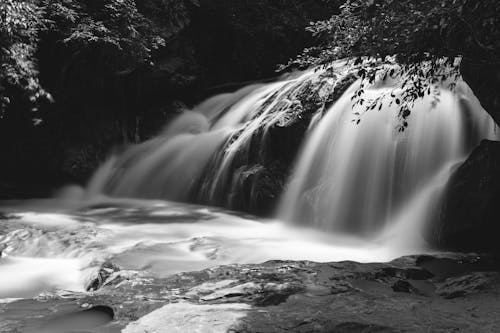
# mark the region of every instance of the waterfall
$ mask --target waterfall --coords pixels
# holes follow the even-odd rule
[[[196,203],[240,209],[241,201],[248,201],[251,209],[254,202],[268,201],[274,198],[274,193],[263,199],[254,176],[275,166],[284,180],[290,172],[287,183],[270,173],[264,176],[283,192],[278,207],[278,219],[303,226],[361,236],[381,235],[388,238],[398,230],[407,230],[397,234],[417,234],[433,217],[444,186],[456,164],[462,161],[482,138],[495,138],[493,121],[482,108],[467,85],[459,80],[455,91],[450,91],[445,84],[438,88],[438,104],[432,95],[416,100],[406,121],[410,124],[404,132],[399,131],[398,104],[385,100],[383,108],[365,112],[365,106],[353,103],[352,97],[360,82],[350,82],[344,87],[351,69],[340,61],[329,69],[310,70],[274,83],[249,86],[236,92],[216,96],[183,113],[156,137],[109,159],[94,176],[88,188],[90,194],[104,194],[116,197],[153,198]],[[366,88],[360,98],[367,101],[401,93],[401,79],[381,79]],[[276,167],[270,147],[273,130],[287,128],[290,123],[299,124],[297,132],[283,138],[277,151],[284,150],[288,154]],[[353,122],[356,113],[363,114],[360,122]]]
[[[246,160],[245,155],[254,143],[254,137],[258,132],[265,136],[266,129],[280,121],[290,110],[290,98],[299,92],[303,86],[309,84],[311,79],[321,74],[314,71],[310,71],[270,84],[249,86],[234,93],[222,94],[209,99],[195,107],[192,111],[186,111],[171,123],[155,138],[130,148],[120,155],[111,157],[95,174],[88,187],[90,195],[103,194],[119,197],[146,198],[158,198],[176,201],[192,202],[231,207],[231,199],[227,193],[233,193],[237,183],[234,179],[236,157],[239,162]]]
[[[432,95],[419,99],[410,107],[409,127],[403,132],[399,132],[398,105],[389,101],[400,98],[402,77],[396,80],[381,79],[366,89],[360,98],[371,100],[388,95],[382,110],[371,110],[363,114],[359,123],[353,121],[353,114],[365,112],[366,108],[359,104],[353,106],[352,96],[359,83],[355,83],[328,111],[307,137],[289,183],[280,203],[278,215],[280,219],[325,230],[353,233],[360,236],[380,235],[384,237],[395,236],[401,243],[418,242],[418,237],[437,214],[441,195],[454,167],[464,160],[474,147],[484,138],[496,139],[494,122],[482,108],[470,89],[463,81],[458,82],[454,92],[450,91],[445,83],[438,89],[439,102],[435,105]]]

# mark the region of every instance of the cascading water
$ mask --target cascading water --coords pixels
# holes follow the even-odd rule
[[[440,200],[440,195],[455,165],[464,160],[467,154],[484,138],[495,139],[495,124],[482,108],[472,92],[464,82],[457,82],[456,91],[452,92],[442,85],[437,93],[440,101],[434,105],[434,97],[430,96],[417,100],[410,109],[409,126],[402,134],[397,129],[402,120],[398,118],[399,104],[390,101],[401,97],[401,79],[380,79],[364,91],[360,98],[369,102],[386,95],[385,107],[380,110],[371,110],[363,114],[360,123],[353,122],[353,114],[362,114],[367,108],[360,104],[353,105],[352,96],[359,83],[355,83],[331,108],[307,138],[289,185],[282,198],[278,215],[281,219],[326,230],[374,236],[384,231],[383,237],[392,234],[405,246],[417,246],[424,227],[435,216]]]
[[[355,234],[363,237],[394,228],[405,221],[406,228],[421,228],[430,220],[434,211],[431,206],[439,202],[439,193],[449,176],[453,165],[461,161],[482,138],[493,138],[494,124],[465,83],[459,81],[453,93],[442,84],[437,94],[418,99],[410,109],[409,128],[401,134],[397,129],[401,121],[398,117],[398,105],[386,100],[383,108],[365,112],[365,106],[353,103],[352,96],[360,82],[354,82],[329,109],[312,112],[307,136],[289,183],[282,197],[278,215],[278,219],[326,230]],[[192,111],[186,112],[168,126],[157,138],[130,149],[120,156],[109,161],[95,176],[90,187],[92,193],[100,192],[122,197],[157,198],[237,208],[236,195],[241,188],[251,157],[263,155],[266,148],[265,138],[271,126],[277,126],[293,114],[305,91],[325,73],[325,69],[308,71],[294,78],[265,85],[253,85],[232,94],[223,94],[207,100]],[[384,96],[400,94],[401,78],[380,78],[358,97],[368,102]],[[337,75],[326,84],[331,88],[327,93],[340,89],[337,85],[350,73],[350,68],[339,62],[333,68]],[[356,113],[364,113],[360,123],[352,122]],[[436,95],[441,100],[434,104]]]
[[[295,78],[264,85],[253,85],[232,94],[223,94],[210,99],[180,116],[165,128],[158,137],[130,149],[118,157],[112,157],[96,174],[89,184],[90,195],[102,193],[120,197],[149,198],[158,198],[177,201],[194,202],[231,207],[230,193],[236,185],[234,174],[236,167],[235,160],[244,164],[249,149],[256,133],[262,133],[263,138],[267,129],[281,120],[290,110],[290,99],[299,92],[304,85],[310,84],[310,80],[320,74],[313,71],[309,71]]]
[[[256,263],[273,259],[327,261],[354,260],[366,262],[390,260],[400,256],[425,251],[418,239],[425,224],[431,222],[452,169],[481,139],[495,137],[493,122],[466,85],[460,81],[455,93],[441,87],[439,103],[433,108],[430,96],[416,101],[408,118],[409,126],[404,133],[398,132],[397,106],[386,103],[380,111],[372,110],[363,115],[359,124],[352,122],[356,112],[362,113],[365,107],[352,105],[351,96],[359,84],[350,73],[350,68],[339,62],[329,69],[311,70],[275,83],[249,86],[234,93],[218,95],[179,116],[156,137],[112,157],[97,171],[83,195],[77,190],[65,191],[60,199],[24,203],[16,208],[10,201],[0,210],[18,214],[10,219],[0,218],[0,247],[5,255],[0,262],[0,298],[31,297],[48,290],[83,290],[95,276],[100,265],[107,260],[126,270],[134,270],[157,276],[231,263]],[[282,193],[276,220],[261,222],[206,207],[143,199],[162,199],[234,208],[242,201],[274,201]],[[379,80],[359,97],[368,100],[397,92],[398,80]],[[259,171],[264,174],[264,182],[273,182],[272,193],[264,198],[259,191]],[[278,172],[268,172],[273,166]]]

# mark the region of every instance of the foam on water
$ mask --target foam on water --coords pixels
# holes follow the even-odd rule
[[[387,261],[402,255],[412,253],[414,249],[408,248],[406,253],[392,249],[384,243],[366,242],[355,237],[338,236],[310,229],[293,226],[277,221],[263,221],[239,216],[211,208],[156,201],[113,200],[101,202],[102,207],[95,207],[95,202],[87,208],[65,213],[22,212],[14,219],[1,222],[11,231],[0,238],[0,245],[5,245],[4,255],[0,260],[0,298],[33,297],[42,292],[61,290],[84,291],[86,285],[104,261],[110,260],[124,270],[136,270],[161,277],[184,271],[193,271],[224,264],[241,263],[259,263],[269,260],[309,260],[323,262],[345,260],[354,260],[362,262]],[[43,223],[46,217],[50,223]]]

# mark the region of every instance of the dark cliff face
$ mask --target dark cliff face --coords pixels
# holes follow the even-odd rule
[[[113,148],[125,144],[142,141],[156,134],[165,123],[183,109],[212,94],[234,89],[248,81],[258,80],[275,76],[276,65],[287,61],[308,45],[310,36],[305,30],[310,21],[327,18],[338,9],[337,1],[292,0],[288,1],[261,0],[257,1],[233,0],[186,0],[181,3],[155,0],[149,0],[138,3],[138,10],[153,22],[154,28],[166,42],[166,46],[155,52],[151,63],[114,72],[102,71],[101,60],[107,50],[79,50],[62,43],[63,33],[58,31],[42,34],[37,57],[41,83],[52,95],[55,102],[43,104],[35,115],[29,112],[27,106],[17,105],[15,111],[5,117],[0,124],[0,150],[3,154],[0,169],[0,195],[35,195],[31,188],[70,182],[85,182],[98,165]],[[40,118],[43,122],[34,127],[32,118]]]
[[[500,142],[488,141],[484,140],[473,152],[466,161],[454,173],[447,186],[440,218],[432,228],[430,235],[431,242],[442,248],[465,251],[500,251],[500,165]]]

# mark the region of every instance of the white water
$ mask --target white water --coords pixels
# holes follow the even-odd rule
[[[84,203],[76,202],[69,206],[67,201],[63,203],[58,200],[24,203],[17,207],[10,207],[11,212],[18,212],[15,219],[0,221],[1,225],[8,227],[7,233],[0,237],[0,245],[5,245],[4,255],[0,260],[0,299],[21,298],[31,298],[43,293],[64,290],[82,292],[104,261],[109,260],[124,270],[137,271],[145,275],[161,277],[180,272],[193,271],[224,264],[241,263],[260,263],[269,260],[312,260],[321,262],[336,261],[348,259],[364,262],[390,260],[401,255],[413,253],[416,249],[407,248],[402,252],[390,248],[381,242],[368,243],[352,237],[339,237],[310,229],[295,227],[276,221],[260,221],[235,215],[204,207],[157,201],[120,200],[101,198]],[[26,212],[35,209],[39,212]]]
[[[257,263],[272,259],[328,261],[351,260],[365,262],[390,260],[403,255],[427,251],[421,235],[425,225],[432,222],[444,187],[453,167],[460,163],[481,139],[496,137],[492,121],[466,86],[461,83],[455,93],[442,89],[440,103],[433,109],[428,98],[418,101],[412,110],[407,131],[398,133],[396,107],[386,107],[379,111],[370,111],[363,116],[360,125],[352,123],[354,112],[350,100],[355,84],[328,110],[318,109],[311,119],[304,143],[280,204],[278,218],[272,221],[263,221],[214,209],[152,200],[158,199],[234,207],[234,193],[238,191],[240,171],[252,154],[263,155],[265,137],[271,127],[280,125],[297,106],[296,101],[308,86],[316,82],[323,72],[309,71],[298,76],[270,84],[249,86],[235,93],[216,96],[178,117],[156,137],[110,158],[95,174],[87,189],[74,189],[63,192],[57,200],[26,202],[18,206],[8,203],[1,210],[14,212],[19,219],[0,220],[0,246],[7,245],[0,263],[0,299],[32,297],[42,292],[65,290],[82,291],[101,263],[109,259],[123,269],[159,276],[231,263]],[[368,100],[392,91],[398,82],[379,82],[360,97]],[[339,79],[348,70],[338,65]],[[338,81],[332,78],[327,84],[333,89]]]
[[[217,189],[227,182],[227,170],[234,156],[234,152],[250,140],[253,133],[261,127],[264,119],[271,110],[276,111],[273,107],[262,108],[269,97],[277,93],[282,94],[288,90],[283,87],[288,86],[298,89],[295,85],[301,85],[313,73],[308,73],[298,78],[265,85],[256,85],[244,88],[234,94],[224,94],[210,99],[180,116],[165,128],[158,137],[130,149],[120,156],[111,158],[96,174],[91,182],[92,195],[104,193],[119,197],[156,198],[179,201],[192,201],[192,197],[201,196],[200,200],[209,204],[215,204],[217,196]],[[194,193],[203,177],[204,172],[215,173],[209,176],[210,181],[204,194]],[[207,170],[209,163],[218,154],[222,157],[213,170]],[[282,101],[278,96],[276,103]]]
[[[103,194],[119,197],[148,198],[171,200],[182,202],[192,202],[231,208],[236,206],[233,194],[239,191],[241,172],[240,168],[247,165],[252,149],[257,151],[257,155],[263,155],[263,143],[269,129],[274,126],[280,126],[286,117],[297,105],[293,102],[304,89],[318,80],[324,71],[308,71],[294,77],[264,85],[252,85],[231,94],[224,94],[213,97],[180,116],[170,124],[154,139],[133,147],[120,155],[111,157],[96,174],[90,184],[90,195]],[[348,69],[337,65],[340,74]],[[336,81],[331,81],[332,88]]]
[[[354,233],[358,235],[375,236],[382,231],[386,234],[392,234],[402,243],[418,243],[426,224],[431,223],[440,199],[441,193],[451,174],[452,167],[463,161],[475,146],[484,138],[497,139],[494,124],[465,83],[459,82],[455,93],[441,87],[438,106],[432,107],[432,96],[417,100],[411,111],[408,129],[402,134],[395,129],[401,120],[397,117],[399,109],[397,103],[389,107],[390,96],[381,111],[370,111],[363,115],[359,124],[352,122],[354,112],[364,113],[365,106],[357,105],[353,108],[351,97],[358,84],[353,85],[332,107],[308,137],[279,208],[279,217],[284,220],[325,230]],[[384,94],[394,93],[398,97],[400,80],[387,80],[387,82],[378,82],[365,91],[361,98],[370,101]]]

